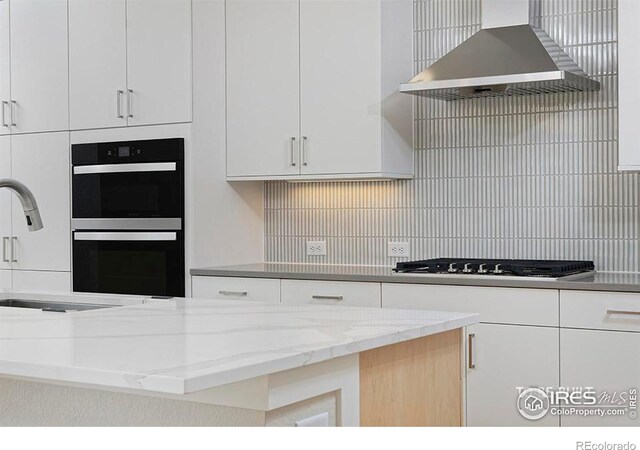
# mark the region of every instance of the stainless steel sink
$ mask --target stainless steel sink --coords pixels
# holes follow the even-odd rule
[[[71,311],[82,311],[109,308],[120,306],[118,305],[94,304],[87,303],[57,302],[30,300],[7,299],[5,300],[0,300],[0,307],[35,309],[50,312],[56,312],[65,313]]]

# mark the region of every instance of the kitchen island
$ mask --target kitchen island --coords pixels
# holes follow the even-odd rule
[[[240,425],[263,426],[292,425],[309,419],[312,423],[349,426],[366,425],[462,425],[462,328],[479,322],[477,314],[304,305],[290,306],[234,301],[179,299],[161,300],[137,297],[76,295],[55,295],[0,292],[0,300],[23,299],[121,306],[66,313],[33,309],[0,307],[0,425],[102,426],[111,425]]]

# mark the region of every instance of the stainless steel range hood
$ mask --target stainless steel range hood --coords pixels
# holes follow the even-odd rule
[[[400,88],[400,92],[447,100],[456,100],[483,97],[490,97],[600,90],[600,83],[589,78],[571,58],[541,28],[531,25],[530,21],[539,5],[539,0],[482,0],[482,15],[483,29],[479,31]]]

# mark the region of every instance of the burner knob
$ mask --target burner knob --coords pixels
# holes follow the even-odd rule
[[[501,264],[496,264],[493,273],[496,274],[502,274],[503,272],[503,270],[501,268]]]
[[[463,270],[463,273],[468,273],[466,274],[473,273],[473,269],[470,268],[470,263],[465,263]]]
[[[458,272],[458,269],[454,266],[456,266],[456,263],[453,263],[449,264],[448,272],[450,273],[454,273]]]
[[[483,264],[485,263],[481,264],[480,264],[477,272],[483,274],[488,273],[487,266],[487,264]]]

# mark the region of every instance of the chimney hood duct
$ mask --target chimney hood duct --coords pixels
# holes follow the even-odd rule
[[[400,92],[452,101],[471,98],[509,96],[586,91],[596,91],[600,89],[600,83],[589,78],[571,58],[542,29],[531,25],[530,20],[535,16],[530,9],[539,7],[539,0],[482,0],[482,29],[408,82],[401,85]]]

